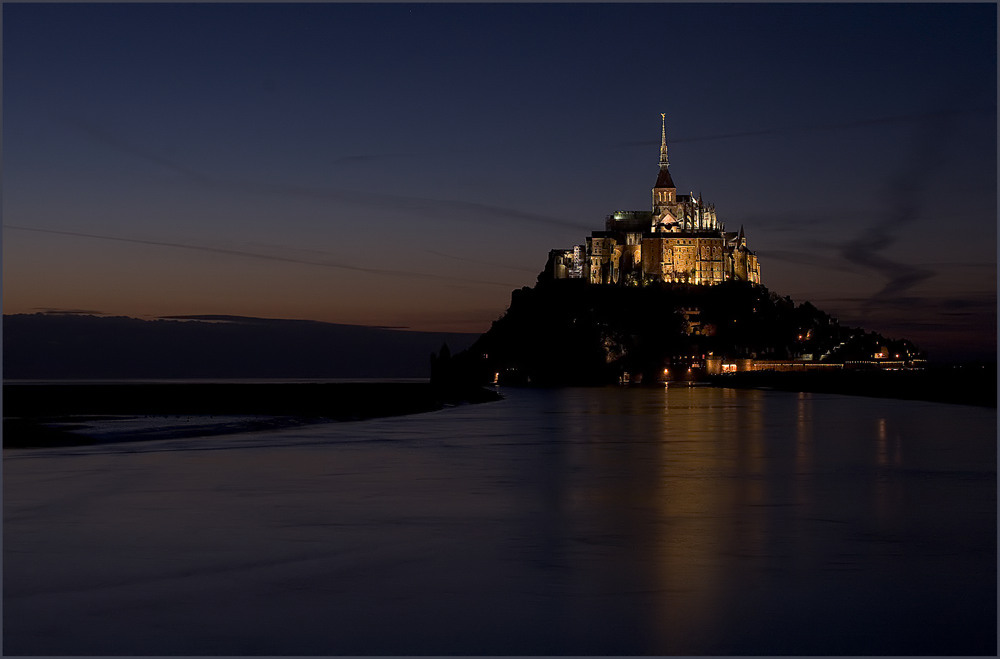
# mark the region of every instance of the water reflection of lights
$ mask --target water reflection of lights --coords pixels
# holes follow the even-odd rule
[[[898,432],[890,434],[887,419],[883,417],[877,420],[876,443],[876,458],[879,466],[899,466],[902,462],[902,446]]]
[[[798,393],[796,420],[796,448],[795,459],[797,472],[802,473],[810,467],[811,461],[812,418],[811,411],[812,394],[803,392]]]
[[[884,466],[888,464],[888,455],[886,423],[886,418],[879,418],[877,421],[877,461],[880,466]]]

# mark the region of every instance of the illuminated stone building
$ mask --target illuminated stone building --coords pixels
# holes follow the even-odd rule
[[[592,284],[634,284],[660,282],[711,285],[731,280],[739,280],[760,283],[760,268],[756,255],[749,250],[743,228],[736,232],[727,232],[717,217],[715,207],[692,194],[680,196],[670,174],[665,131],[665,114],[662,121],[659,173],[652,189],[652,211],[617,211],[607,216],[604,231],[594,231],[584,244],[571,249],[550,251],[545,274],[553,279],[583,279]]]

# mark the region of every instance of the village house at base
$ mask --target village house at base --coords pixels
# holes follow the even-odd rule
[[[550,251],[544,275],[554,279],[582,279],[592,284],[638,284],[648,282],[660,282],[711,285],[733,280],[760,283],[760,268],[756,255],[748,249],[743,227],[737,232],[727,232],[717,217],[714,205],[704,203],[700,196],[678,194],[669,170],[664,114],[662,120],[659,173],[652,191],[652,211],[617,211],[606,217],[605,231],[594,231],[584,245]]]

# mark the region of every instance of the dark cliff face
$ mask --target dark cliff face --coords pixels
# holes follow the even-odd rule
[[[733,358],[793,359],[806,355],[842,360],[855,354],[871,356],[872,347],[887,340],[857,329],[841,327],[837,321],[808,303],[797,305],[789,298],[783,298],[758,285],[738,281],[710,287],[657,284],[640,287],[592,286],[578,280],[540,281],[535,287],[514,290],[509,310],[466,351],[452,358],[452,371],[476,382],[492,382],[496,376],[501,382],[546,385],[585,385],[617,382],[624,372],[648,382],[661,378],[664,368],[688,367],[710,353]],[[906,341],[895,343],[915,351]]]
[[[537,384],[597,384],[616,379],[622,367],[640,368],[643,363],[656,363],[681,335],[683,320],[670,306],[644,304],[641,290],[586,286],[576,282],[555,282],[513,292],[510,309],[469,350],[487,356],[483,359],[500,378],[529,380]]]

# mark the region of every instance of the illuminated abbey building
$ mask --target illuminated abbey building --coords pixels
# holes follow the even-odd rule
[[[728,232],[718,218],[713,204],[705,204],[700,196],[678,194],[669,170],[664,114],[662,120],[659,172],[652,191],[652,211],[617,211],[606,217],[605,231],[596,231],[586,238],[586,244],[563,250],[551,250],[543,277],[557,279],[582,279],[592,284],[633,284],[659,282],[713,285],[732,280],[760,283],[760,270],[756,255],[748,249],[744,231]]]

